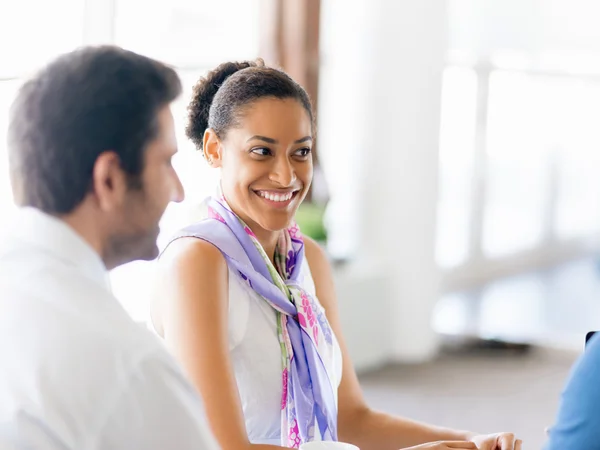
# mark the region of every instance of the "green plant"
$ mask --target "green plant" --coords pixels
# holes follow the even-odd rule
[[[325,206],[323,205],[311,203],[303,203],[299,207],[295,217],[302,233],[318,242],[324,242],[327,238],[327,232],[324,223]]]

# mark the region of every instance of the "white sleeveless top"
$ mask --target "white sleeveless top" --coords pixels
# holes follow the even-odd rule
[[[280,444],[281,426],[282,377],[281,352],[277,332],[276,314],[274,309],[235,274],[229,270],[229,319],[228,324],[229,348],[245,419],[246,429],[251,443],[272,444]],[[301,266],[300,285],[316,299],[314,284],[306,258]],[[335,356],[334,361],[338,387],[342,377],[342,356],[338,342],[333,335]],[[334,390],[337,405],[337,386]]]

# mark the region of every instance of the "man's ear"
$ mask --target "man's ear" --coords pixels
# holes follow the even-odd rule
[[[119,156],[113,151],[106,151],[101,154],[97,158],[93,168],[92,185],[93,192],[98,202],[99,207],[105,211],[111,211],[120,207],[124,203],[126,194],[128,190],[128,178],[126,172],[122,169]]]
[[[204,134],[203,139],[203,148],[204,156],[210,166],[216,168],[221,167],[222,163],[222,159],[221,142],[215,131],[212,129],[207,129]]]

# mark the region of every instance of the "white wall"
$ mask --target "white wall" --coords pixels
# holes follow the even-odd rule
[[[559,55],[563,64],[568,60],[571,69],[582,70],[582,65],[598,70],[600,62],[600,30],[597,19],[600,12],[600,3],[596,0],[448,0],[449,22],[449,45],[453,51],[470,54],[471,58],[485,60],[496,53],[517,53],[534,59],[537,64],[549,63]]]
[[[333,198],[329,214],[332,254],[352,252],[353,258],[348,274],[339,274],[340,305],[349,342],[361,343],[349,346],[357,367],[373,364],[375,360],[414,362],[427,360],[435,354],[438,342],[430,324],[432,309],[438,295],[439,273],[434,261],[435,218],[441,78],[446,46],[446,20],[445,3],[438,0],[401,1],[363,0],[344,2],[325,0],[322,26],[323,40],[323,69],[320,94],[319,129],[320,147],[324,168]],[[364,286],[386,286],[365,296]],[[385,343],[385,355],[381,355],[381,341]],[[366,329],[357,323],[370,324]]]

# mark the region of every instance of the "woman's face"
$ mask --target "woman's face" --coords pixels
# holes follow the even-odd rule
[[[223,193],[230,206],[254,232],[260,231],[257,226],[266,231],[278,231],[287,227],[293,219],[298,207],[305,197],[311,184],[313,173],[312,150],[312,125],[309,115],[300,102],[294,99],[281,99],[265,98],[252,103],[243,112],[239,126],[229,129],[219,144],[220,149],[213,161],[222,168],[221,183]],[[210,152],[210,146],[206,149]]]

